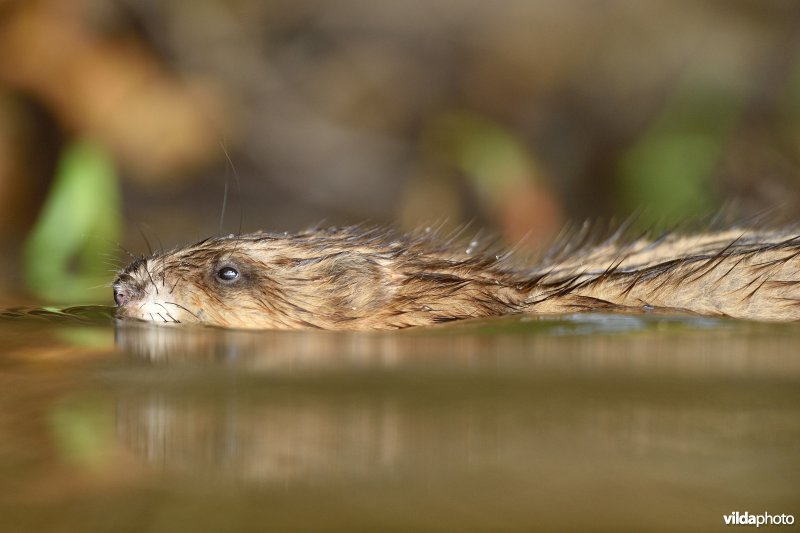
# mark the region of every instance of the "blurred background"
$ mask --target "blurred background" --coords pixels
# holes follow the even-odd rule
[[[288,0],[0,0],[0,267],[0,297],[6,302],[109,303],[115,261],[129,260],[118,244],[138,254],[215,234],[262,229],[280,231],[367,221],[409,229],[434,222],[485,228],[510,243],[541,248],[568,222],[622,219],[639,210],[638,225],[669,224],[712,214],[729,205],[742,218],[769,211],[791,219],[800,212],[800,5],[795,0],[505,1],[441,0],[394,2]],[[227,189],[227,210],[220,220]]]

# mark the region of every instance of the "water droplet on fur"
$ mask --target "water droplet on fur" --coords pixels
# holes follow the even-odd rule
[[[429,306],[425,305],[422,309],[425,311],[430,311],[433,309]]]

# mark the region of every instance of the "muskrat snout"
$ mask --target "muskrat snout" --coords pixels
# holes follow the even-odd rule
[[[140,297],[140,291],[136,289],[136,284],[122,277],[116,280],[112,285],[114,301],[117,307],[122,307],[130,304],[138,298]]]
[[[126,304],[130,299],[129,294],[125,289],[118,285],[113,285],[113,295],[116,306],[120,307]]]

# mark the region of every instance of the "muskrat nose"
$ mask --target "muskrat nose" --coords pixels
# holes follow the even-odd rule
[[[113,290],[114,300],[117,306],[120,307],[124,305],[125,303],[129,301],[129,293],[125,291],[125,289],[118,285],[114,285]]]

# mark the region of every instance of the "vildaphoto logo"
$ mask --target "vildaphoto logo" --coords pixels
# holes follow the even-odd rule
[[[772,515],[766,512],[759,514],[752,514],[748,512],[742,512],[735,511],[727,515],[723,515],[725,525],[746,525],[758,527],[765,525],[792,525],[796,522],[794,516],[790,514],[780,514]]]

